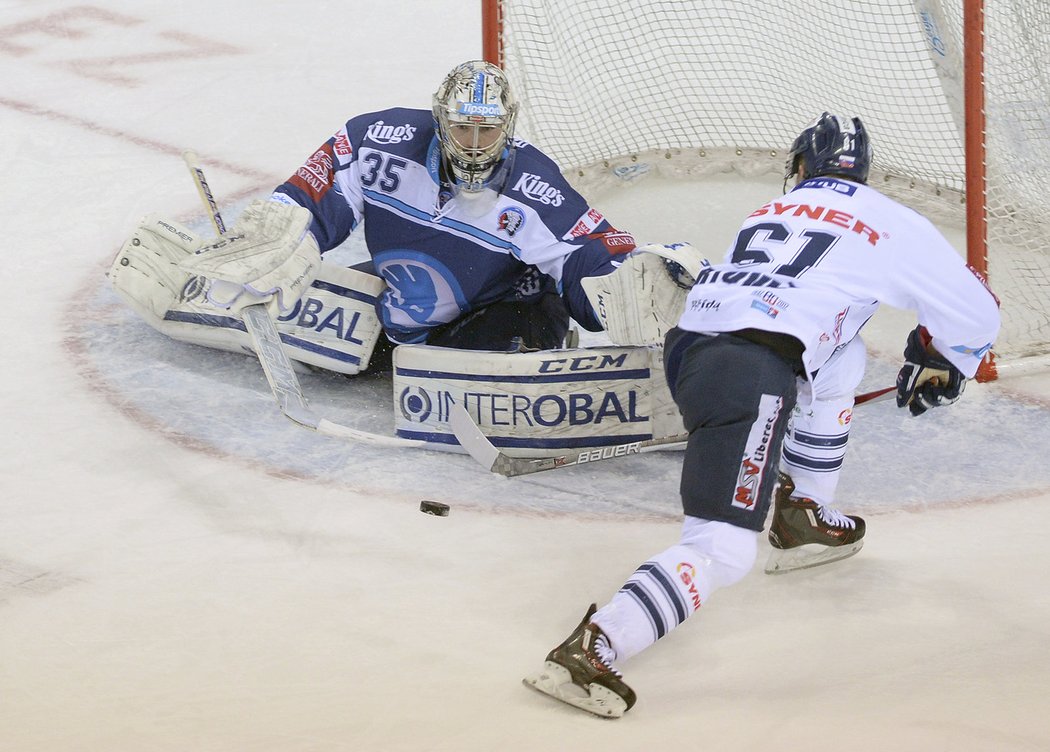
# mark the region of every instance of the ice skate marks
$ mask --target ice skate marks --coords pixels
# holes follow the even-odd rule
[[[546,661],[542,670],[523,679],[523,685],[575,707],[603,718],[620,718],[627,711],[627,704],[624,699],[608,688],[592,682],[585,688],[572,682],[571,675],[567,668],[551,661]]]

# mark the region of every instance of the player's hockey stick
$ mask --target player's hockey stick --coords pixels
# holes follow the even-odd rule
[[[1050,358],[1043,356],[1032,356],[1005,363],[996,363],[996,373],[993,379],[983,379],[979,376],[974,379],[977,383],[985,383],[992,380],[997,380],[1005,376],[1016,377],[1030,375],[1044,371],[1050,366]],[[887,401],[896,397],[896,386],[888,387],[857,395],[855,399],[855,405]]]
[[[390,447],[425,447],[428,442],[386,436],[356,429],[328,420],[318,415],[309,407],[294,369],[281,343],[279,333],[265,305],[260,303],[246,306],[241,311],[242,319],[276,401],[283,414],[294,422],[312,429],[322,434],[346,438],[361,442]],[[225,235],[226,228],[196,154],[187,150],[182,156],[192,175],[202,201],[208,209],[212,223],[219,235]]]
[[[683,434],[567,453],[538,458],[522,458],[509,456],[493,445],[462,406],[454,404],[450,408],[449,423],[459,442],[476,461],[491,472],[510,477],[568,467],[576,465],[620,458],[654,450],[658,447],[686,442],[688,435]],[[895,396],[896,386],[867,392],[856,396],[855,405],[878,402],[890,399]]]
[[[623,457],[653,451],[656,447],[685,442],[686,434],[655,439],[645,440],[579,451],[539,458],[522,458],[508,456],[492,444],[461,405],[452,404],[449,413],[449,424],[459,442],[476,461],[490,471],[509,477]]]
[[[856,395],[854,399],[854,406],[868,403],[872,403],[886,401],[895,397],[896,390],[896,386],[891,386]]]

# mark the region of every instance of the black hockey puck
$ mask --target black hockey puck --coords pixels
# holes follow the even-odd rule
[[[420,503],[420,511],[424,513],[436,516],[447,517],[450,510],[450,505],[436,501],[423,499]]]

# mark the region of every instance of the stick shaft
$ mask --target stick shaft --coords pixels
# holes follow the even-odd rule
[[[895,396],[896,386],[891,386],[856,395],[854,399],[855,406],[871,402],[879,402],[887,400]]]
[[[280,335],[264,303],[257,303],[243,307],[241,316],[276,402],[282,413],[294,422],[324,434],[382,446],[405,447],[423,447],[425,442],[381,435],[359,430],[325,419],[310,408],[293,367],[282,346]],[[200,197],[207,209],[214,227],[220,236],[226,234],[226,227],[195,152],[187,149],[182,156],[194,180]]]
[[[212,224],[220,236],[225,234],[226,228],[216,202],[202,170],[197,153],[191,150],[185,150],[182,156],[193,178],[202,202],[207,207]]]

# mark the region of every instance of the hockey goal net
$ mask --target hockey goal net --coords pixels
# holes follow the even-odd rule
[[[995,350],[999,358],[1050,352],[1050,192],[1050,4],[1042,0],[889,0],[843,3],[836,0],[670,0],[630,3],[617,0],[483,0],[485,56],[506,69],[522,103],[521,132],[555,158],[571,180],[584,192],[649,172],[689,177],[737,170],[745,174],[781,173],[787,148],[803,125],[824,110],[861,116],[872,135],[875,153],[871,184],[939,222],[966,224],[968,261],[987,274],[1002,303],[1004,328]]]

